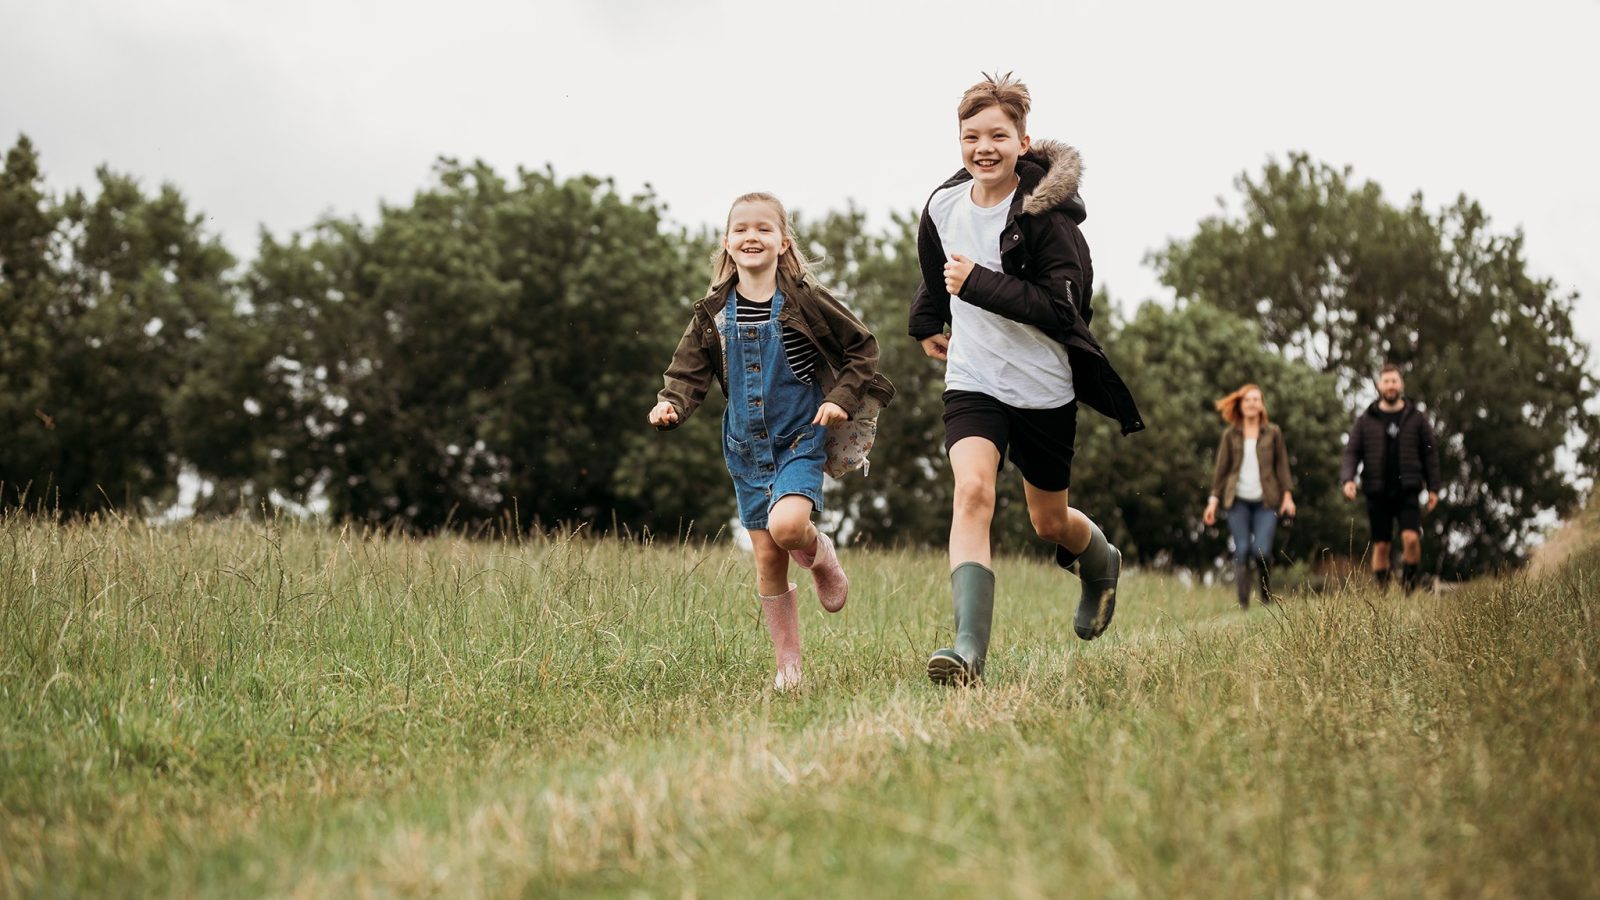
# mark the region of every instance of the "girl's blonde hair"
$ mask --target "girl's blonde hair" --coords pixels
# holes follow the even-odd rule
[[[1231,425],[1240,424],[1243,420],[1241,409],[1243,398],[1249,391],[1254,390],[1262,394],[1262,406],[1260,418],[1262,424],[1268,423],[1269,419],[1264,399],[1264,394],[1258,386],[1252,383],[1248,383],[1215,402],[1215,407],[1223,419]]]
[[[801,282],[811,275],[810,263],[795,241],[793,224],[785,207],[777,197],[768,192],[751,192],[738,196],[730,206],[728,217],[724,227],[724,238],[731,220],[732,210],[742,203],[757,202],[768,204],[779,216],[782,237],[789,245],[787,251],[779,257],[778,266],[780,272]],[[735,274],[737,270],[734,259],[720,242],[714,255],[710,287],[714,288]]]

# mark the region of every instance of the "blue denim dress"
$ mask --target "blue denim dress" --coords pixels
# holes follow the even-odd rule
[[[789,366],[778,319],[784,300],[781,290],[773,296],[771,317],[761,324],[737,324],[735,290],[729,289],[722,323],[728,394],[723,421],[724,456],[735,487],[741,525],[754,531],[767,528],[770,510],[781,497],[798,494],[809,498],[818,512],[823,509],[822,487],[826,429],[811,423],[823,399],[819,385],[800,382]]]

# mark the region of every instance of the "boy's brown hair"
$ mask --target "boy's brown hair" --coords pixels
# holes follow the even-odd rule
[[[1018,128],[1018,137],[1026,134],[1026,119],[1031,107],[1031,100],[1027,87],[1009,72],[998,77],[984,72],[984,79],[966,90],[958,106],[958,121],[963,121],[991,107],[999,106]]]

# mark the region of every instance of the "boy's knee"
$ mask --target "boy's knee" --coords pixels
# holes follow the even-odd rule
[[[992,514],[995,502],[996,492],[993,484],[981,481],[957,482],[954,494],[954,507],[957,515],[985,515]]]
[[[1070,526],[1070,514],[1066,507],[1058,510],[1054,509],[1041,510],[1029,509],[1030,521],[1036,533],[1040,538],[1060,543],[1064,538]]]

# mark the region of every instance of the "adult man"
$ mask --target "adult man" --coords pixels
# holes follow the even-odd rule
[[[1361,471],[1360,488],[1366,495],[1372,543],[1372,570],[1380,589],[1386,589],[1390,578],[1391,535],[1394,521],[1398,518],[1402,541],[1402,585],[1407,595],[1418,586],[1421,558],[1419,491],[1427,486],[1427,511],[1431,513],[1438,503],[1439,463],[1431,428],[1424,414],[1403,396],[1404,384],[1398,365],[1386,364],[1377,378],[1379,398],[1357,417],[1348,439],[1341,469],[1344,496],[1353,501],[1357,494],[1357,468]]]

